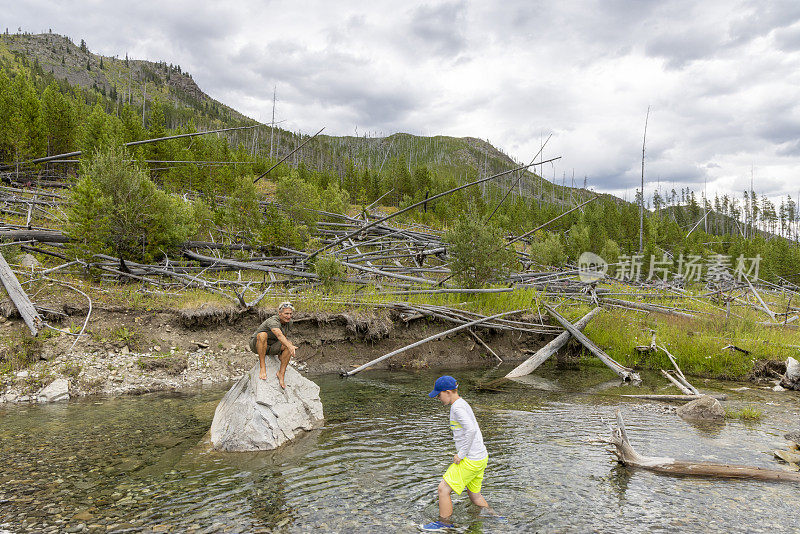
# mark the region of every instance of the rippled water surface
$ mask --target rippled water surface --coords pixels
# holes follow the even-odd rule
[[[233,454],[211,453],[201,444],[224,388],[113,399],[98,398],[58,405],[0,408],[0,531],[23,532],[272,532],[415,532],[417,524],[437,518],[436,487],[454,451],[446,407],[426,396],[437,373],[369,372],[344,380],[331,376],[313,378],[321,387],[326,419],[325,427],[276,452]],[[732,404],[758,406],[766,412],[762,422],[748,425],[736,422],[708,427],[690,425],[658,404],[620,399],[617,394],[647,389],[619,388],[605,369],[590,367],[579,370],[546,370],[502,392],[478,392],[472,386],[488,377],[486,370],[466,370],[455,373],[479,420],[490,456],[482,494],[509,521],[505,524],[477,516],[465,495],[455,498],[455,520],[461,532],[785,532],[797,529],[799,484],[668,477],[619,467],[601,442],[617,407],[621,407],[632,443],[643,454],[781,468],[770,452],[786,445],[781,434],[798,426],[798,395],[730,391]],[[737,387],[739,384],[697,384],[710,390]]]

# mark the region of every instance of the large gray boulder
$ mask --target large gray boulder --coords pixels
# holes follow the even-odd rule
[[[285,376],[286,390],[281,388],[275,375],[279,365],[276,357],[266,356],[267,380],[260,380],[258,363],[229,390],[217,406],[211,426],[210,436],[213,449],[221,451],[250,451],[274,449],[304,432],[319,426],[323,423],[323,409],[319,394],[320,389],[315,383],[303,377],[292,366],[288,367]]]
[[[55,402],[69,399],[69,383],[67,379],[61,378],[55,380],[47,386],[42,389],[37,395],[37,401],[41,403]]]
[[[703,396],[686,404],[677,409],[677,414],[684,419],[695,420],[718,421],[724,420],[725,412],[718,400],[708,395]]]

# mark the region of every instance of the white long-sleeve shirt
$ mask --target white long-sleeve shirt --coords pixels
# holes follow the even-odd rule
[[[464,399],[460,398],[451,404],[450,413],[450,426],[453,431],[454,439],[458,456],[463,459],[466,458],[470,460],[477,461],[482,460],[488,456],[488,452],[484,444],[482,434],[470,405]]]

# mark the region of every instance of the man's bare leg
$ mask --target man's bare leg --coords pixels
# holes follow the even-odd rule
[[[256,343],[256,347],[259,358],[260,367],[260,371],[259,378],[265,381],[267,377],[266,373],[265,358],[268,347],[268,334],[265,332],[261,332],[257,334]]]
[[[437,489],[440,521],[450,523],[450,517],[452,516],[453,510],[451,495],[451,488],[444,479],[442,479]]]
[[[279,369],[276,374],[281,388],[285,389],[285,384],[284,379],[286,370],[291,357],[291,352],[287,347],[283,347],[281,353],[279,357],[280,361],[280,365]]]

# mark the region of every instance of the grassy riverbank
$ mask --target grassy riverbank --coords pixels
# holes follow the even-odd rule
[[[783,360],[800,352],[800,330],[791,326],[765,326],[766,314],[744,304],[733,306],[729,311],[694,292],[681,296],[649,289],[647,303],[664,305],[694,315],[692,319],[664,314],[616,308],[607,309],[592,320],[585,330],[586,335],[623,365],[658,370],[672,367],[663,351],[640,352],[634,347],[650,345],[654,334],[656,344],[666,346],[686,374],[711,378],[742,379],[751,374],[758,360]],[[534,289],[517,289],[507,292],[471,294],[460,293],[406,294],[389,286],[369,287],[341,284],[326,288],[319,286],[289,291],[281,287],[272,288],[257,306],[265,314],[283,300],[292,300],[300,313],[339,313],[371,314],[396,302],[461,309],[487,315],[522,308],[531,320],[551,323],[543,308],[545,302],[574,322],[589,310],[590,304],[545,294]],[[52,309],[70,308],[79,310],[61,321],[50,320],[53,326],[75,334],[80,332],[91,302],[94,309],[125,309],[149,314],[167,310],[183,311],[203,310],[208,313],[236,313],[237,307],[231,299],[199,289],[170,290],[159,291],[141,283],[112,283],[74,274],[54,273],[43,277],[35,268],[27,280],[21,279],[26,289],[39,302],[49,302]],[[0,366],[0,375],[17,371],[35,359],[39,343],[30,338],[19,320],[18,328],[0,328],[0,345],[17,356],[5,359]],[[135,344],[136,331],[125,325],[99,332],[90,318],[85,330],[91,337]],[[252,271],[248,279],[253,283],[245,296],[249,302],[269,288],[269,282]],[[635,292],[626,297],[618,285],[608,285],[618,299],[643,302]],[[769,295],[774,309],[786,308],[787,304],[780,294]],[[37,255],[43,270],[59,264],[43,255]],[[219,280],[241,280],[236,272],[217,274]],[[46,328],[40,336],[47,337],[58,333]]]

